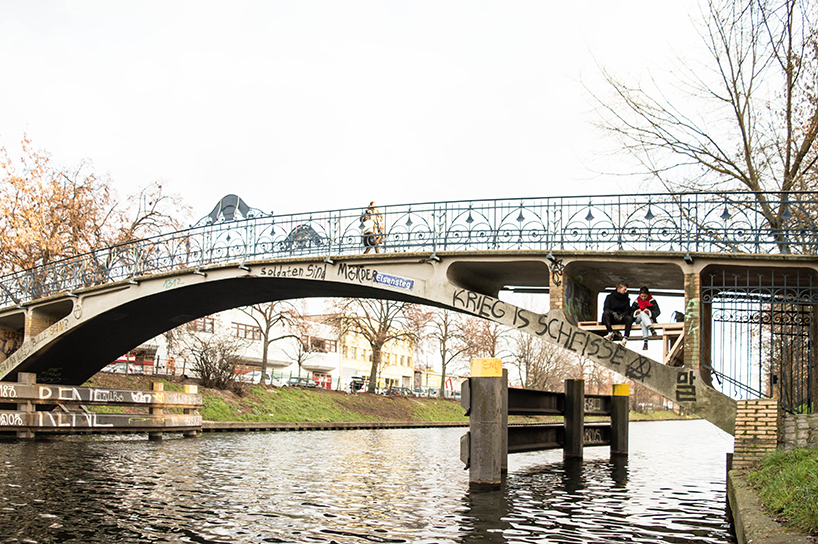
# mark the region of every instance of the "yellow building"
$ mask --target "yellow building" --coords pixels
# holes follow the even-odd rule
[[[381,351],[381,364],[378,371],[376,388],[383,389],[395,386],[412,388],[414,373],[414,344],[411,340],[387,343]],[[347,387],[353,376],[360,376],[366,380],[370,377],[372,361],[372,350],[370,344],[361,336],[353,333],[349,333],[340,339],[341,363],[341,388]]]

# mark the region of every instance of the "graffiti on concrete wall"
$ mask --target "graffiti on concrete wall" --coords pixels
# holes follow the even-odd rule
[[[585,321],[594,320],[592,298],[591,292],[577,279],[566,276],[565,279],[564,304],[564,311],[566,315],[575,320],[580,321]]]
[[[6,358],[19,349],[23,341],[23,333],[19,331],[6,329],[4,330],[0,330],[0,353],[2,358]]]

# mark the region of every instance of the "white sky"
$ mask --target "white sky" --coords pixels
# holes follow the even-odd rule
[[[109,174],[122,197],[158,179],[193,206],[195,219],[206,215],[223,194],[238,193],[252,208],[287,213],[362,206],[374,199],[381,205],[444,200],[638,192],[646,187],[593,171],[611,166],[605,143],[592,127],[592,106],[579,81],[597,79],[596,61],[615,70],[636,73],[667,67],[674,51],[688,51],[698,43],[687,11],[696,11],[696,2],[618,1],[322,1],[54,1],[0,0],[0,142],[13,153],[24,132],[65,166],[89,159],[98,173]]]

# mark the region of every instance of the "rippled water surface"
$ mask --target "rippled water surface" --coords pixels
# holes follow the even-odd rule
[[[76,543],[139,542],[255,543],[270,542],[355,543],[554,542],[636,542],[709,543],[734,542],[726,516],[725,481],[725,453],[732,450],[732,438],[703,421],[630,424],[630,455],[625,462],[610,463],[607,448],[587,448],[583,462],[563,462],[561,450],[510,455],[509,474],[502,489],[490,492],[469,492],[468,475],[459,459],[459,439],[466,428],[373,430],[235,434],[207,434],[197,439],[174,438],[152,443],[143,437],[69,437],[30,442],[1,442],[2,462],[0,492],[0,542]]]

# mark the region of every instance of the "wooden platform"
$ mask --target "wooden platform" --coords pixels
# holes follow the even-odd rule
[[[683,366],[684,322],[675,322],[673,323],[654,323],[653,328],[657,331],[657,336],[648,337],[648,340],[656,340],[661,339],[663,343],[663,363],[669,366]],[[594,321],[579,321],[578,328],[601,335],[606,334],[606,328],[604,324]],[[642,340],[641,333],[641,327],[635,324],[632,328],[629,340],[635,342]],[[613,325],[612,329],[617,332],[624,331],[625,325]]]

